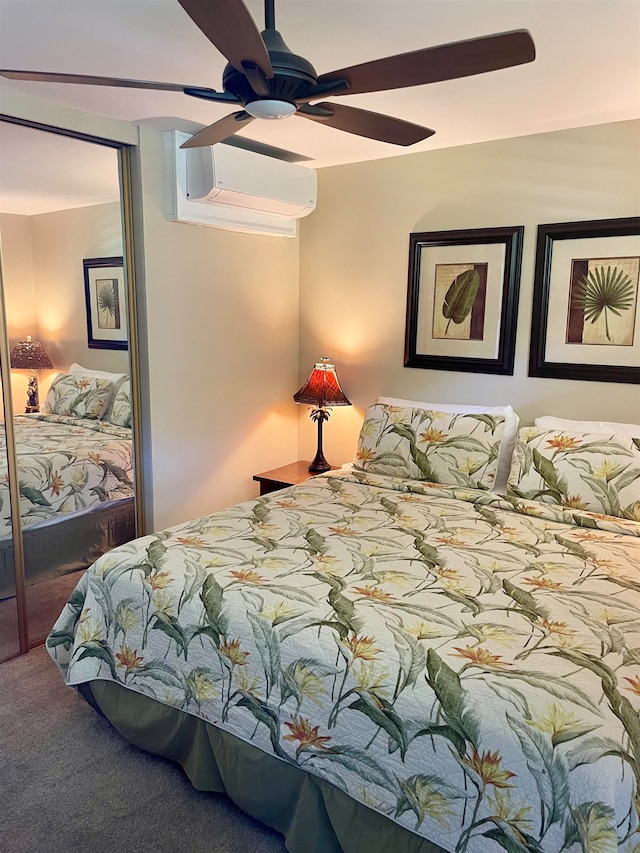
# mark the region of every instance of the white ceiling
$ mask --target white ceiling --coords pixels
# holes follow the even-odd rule
[[[308,156],[310,166],[319,167],[640,117],[640,2],[636,0],[276,0],[276,25],[291,49],[310,60],[318,73],[424,47],[520,28],[530,30],[538,52],[534,63],[473,77],[389,92],[341,97],[342,103],[395,116],[436,129],[435,136],[406,149],[358,137],[294,117],[278,122],[254,122],[242,132],[242,136]],[[225,61],[174,0],[0,0],[0,64],[3,68],[93,74],[220,88]],[[56,84],[17,83],[0,78],[0,89],[21,92],[118,119],[134,121],[170,116],[205,126],[231,112],[230,107],[174,93]],[[12,191],[12,175],[18,174],[9,161],[14,146],[10,139],[1,149],[0,189],[4,200]],[[244,0],[261,29],[264,23],[262,0]],[[88,179],[97,172],[88,155],[83,171]],[[100,198],[101,188],[92,186],[88,197]],[[3,123],[0,134],[11,136]]]

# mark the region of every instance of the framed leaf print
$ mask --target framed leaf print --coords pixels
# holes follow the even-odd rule
[[[87,322],[88,344],[89,348],[113,349],[127,349],[128,344],[126,291],[122,256],[103,258],[87,259],[83,260]]]
[[[531,337],[529,376],[640,384],[640,217],[629,218],[539,225],[538,230]]]
[[[518,297],[523,233],[523,226],[502,227],[410,234],[409,269],[404,366],[411,367],[513,375]]]

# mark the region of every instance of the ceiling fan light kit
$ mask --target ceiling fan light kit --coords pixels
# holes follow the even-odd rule
[[[251,102],[245,105],[245,111],[254,118],[273,120],[279,120],[295,114],[296,108],[294,104],[286,101],[265,98]]]
[[[265,28],[261,34],[242,0],[178,0],[183,9],[228,62],[223,74],[223,91],[197,86],[92,76],[31,71],[0,70],[0,75],[17,80],[181,91],[190,96],[223,103],[240,105],[241,109],[208,126],[185,143],[185,147],[210,146],[227,139],[255,119],[276,120],[295,115],[346,132],[394,145],[408,146],[432,136],[436,131],[394,117],[331,102],[321,102],[324,98],[404,88],[484,73],[528,63],[535,59],[535,45],[527,30],[515,30],[427,48],[376,60],[318,75],[309,61],[291,51],[275,27],[274,0],[265,0]]]

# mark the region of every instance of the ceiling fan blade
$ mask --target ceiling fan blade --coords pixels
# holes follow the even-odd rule
[[[58,83],[146,89],[165,91],[172,91],[191,94],[211,100],[227,101],[236,99],[226,93],[221,93],[209,88],[184,86],[180,84],[134,80],[129,79],[51,72],[8,70],[1,69],[0,76],[20,81]]]
[[[182,149],[190,148],[210,146],[227,139],[243,127],[253,121],[253,117],[243,110],[230,114],[200,131],[180,146]]]
[[[182,7],[209,40],[238,71],[246,72],[245,63],[249,68],[256,66],[265,78],[271,78],[274,74],[270,58],[259,30],[242,0],[177,0]]]
[[[269,145],[249,138],[238,135],[227,138],[223,144],[260,154],[287,162],[294,163],[313,160],[314,158],[288,150]]]
[[[469,76],[531,62],[535,59],[535,46],[529,31],[517,30],[433,47],[381,59],[326,73],[318,77],[318,86],[345,78],[350,83],[349,88],[334,94],[354,94],[402,88]]]
[[[403,120],[372,112],[339,104],[326,102],[311,106],[304,106],[299,109],[297,114],[304,118],[324,123],[334,128],[361,136],[397,145],[408,146],[416,143],[433,135],[435,131]]]

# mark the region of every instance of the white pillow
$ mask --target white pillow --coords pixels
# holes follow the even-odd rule
[[[534,419],[534,427],[546,430],[561,430],[575,432],[594,433],[624,436],[635,438],[640,438],[640,425],[610,422],[596,422],[572,420],[558,418],[551,416],[545,416]]]
[[[92,378],[100,378],[110,380],[113,384],[113,392],[101,417],[101,420],[110,420],[115,399],[120,388],[124,382],[128,377],[128,373],[114,373],[86,368],[77,363],[73,363],[68,370],[70,374],[86,376]]]
[[[487,406],[452,404],[422,402],[381,396],[376,402],[404,408],[413,408],[435,410],[455,414],[462,413],[500,415],[505,417],[503,438],[501,443],[493,491],[505,495],[510,470],[512,457],[518,433],[520,419],[511,406]]]

